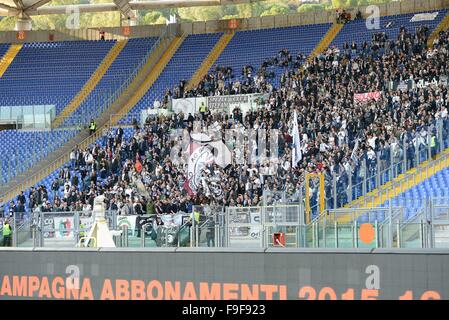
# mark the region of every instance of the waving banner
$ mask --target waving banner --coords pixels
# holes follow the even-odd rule
[[[203,170],[210,164],[214,163],[223,168],[229,165],[232,161],[232,156],[230,151],[226,145],[221,140],[221,136],[217,140],[212,133],[211,135],[201,133],[199,134],[192,134],[190,137],[189,151],[190,155],[188,159],[187,176],[187,180],[184,187],[189,193],[189,194],[196,193],[200,186],[203,185],[204,190],[218,198],[222,197],[222,191],[219,182],[220,178],[213,177],[205,182],[203,175]],[[218,132],[221,128],[217,128]]]
[[[197,191],[201,183],[202,170],[209,164],[214,161],[214,157],[209,147],[205,146],[201,146],[194,151],[189,158],[188,165],[188,174],[189,186],[192,191],[195,192]]]
[[[379,91],[375,91],[377,92],[372,92],[364,93],[354,94],[354,101],[357,102],[361,102],[363,103],[372,100],[378,101],[379,100],[381,96],[381,92]]]

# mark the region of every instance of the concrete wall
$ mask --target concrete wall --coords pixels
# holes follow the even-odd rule
[[[298,14],[294,14],[238,19],[238,30],[247,30],[284,27],[310,24],[327,23],[332,23],[335,18],[335,11],[321,11]],[[42,42],[49,41],[51,35],[53,35],[53,41],[98,40],[100,39],[99,29],[93,28],[91,29],[68,30],[30,31],[25,33],[25,39],[21,40],[19,35],[16,31],[6,32],[0,32],[0,43]],[[383,16],[435,10],[449,7],[449,0],[401,0],[403,1],[379,5],[380,13]],[[215,20],[215,21],[184,23],[175,26],[186,34],[196,34],[222,32],[228,30],[228,20]],[[140,26],[130,27],[131,32],[128,37],[132,38],[158,36],[162,34],[166,28],[166,25],[152,25],[148,26]],[[104,28],[107,39],[119,39],[123,38],[123,30],[119,27],[112,28]],[[359,9],[365,14],[366,7],[361,7],[348,10],[354,13]]]
[[[372,297],[379,299],[397,299],[401,296],[416,299],[438,298],[449,299],[449,272],[445,271],[449,263],[449,251],[427,250],[423,251],[353,250],[298,250],[292,249],[242,250],[195,250],[184,248],[175,249],[165,248],[143,250],[93,249],[54,250],[48,249],[7,249],[0,251],[0,299],[25,298],[81,298],[98,299],[102,298],[125,299],[135,298],[152,299],[203,299],[207,298],[224,299],[291,299],[306,298],[317,299],[336,298],[365,299]],[[79,282],[79,292],[67,289]]]

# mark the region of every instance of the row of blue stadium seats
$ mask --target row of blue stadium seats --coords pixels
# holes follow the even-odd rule
[[[211,72],[216,65],[229,66],[233,69],[234,75],[239,75],[243,66],[248,64],[258,68],[266,58],[276,55],[278,51],[285,48],[295,57],[299,52],[305,55],[309,54],[331,26],[327,24],[295,27],[237,32],[211,69]],[[386,32],[391,39],[395,39],[399,33],[399,29],[402,25],[410,31],[421,25],[428,25],[432,30],[441,20],[448,10],[442,10],[434,21],[409,22],[413,14],[397,16],[383,17],[380,23],[380,29],[359,32],[366,20],[354,21],[344,26],[332,44],[342,47],[344,42],[361,41],[370,41],[373,33],[378,32]],[[172,73],[171,66],[176,66],[177,58],[184,53],[188,53],[190,48],[196,48],[186,40],[172,59],[164,72],[149,91],[134,108],[133,112],[137,112],[152,105],[156,99],[161,99],[167,88],[171,88],[182,79],[179,72]],[[276,68],[274,84],[278,86],[281,68]],[[266,39],[270,39],[270,46],[266,46]],[[387,27],[388,22],[392,22],[392,26]],[[130,121],[129,117],[125,120]]]
[[[70,164],[66,163],[60,168],[48,176],[37,183],[34,187],[38,187],[39,186],[44,185],[48,191],[48,200],[53,201],[55,194],[51,190],[51,186],[54,180],[58,178],[60,170],[69,165]],[[123,128],[124,134],[124,138],[127,142],[131,139],[134,133],[134,128],[125,127]],[[28,204],[30,189],[24,191],[27,201],[25,206],[28,212]],[[62,192],[63,188],[62,185],[57,192],[59,197],[62,198],[63,194]],[[103,138],[99,138],[95,143],[103,145]],[[9,208],[9,203],[5,203],[5,212],[8,212]],[[76,173],[71,169],[71,175]],[[102,182],[101,178],[97,179],[100,183]]]
[[[445,9],[444,10],[440,10],[437,16],[434,20],[420,21],[412,22],[410,21],[414,14],[399,15],[380,17],[379,28],[373,28],[369,20],[355,20],[348,23],[344,27],[335,38],[332,42],[330,46],[337,46],[342,49],[344,44],[346,41],[350,44],[354,41],[357,43],[361,43],[365,41],[370,42],[374,33],[385,32],[390,39],[395,40],[399,32],[401,26],[405,27],[409,32],[413,32],[419,26],[427,25],[432,30],[439,24],[449,10]],[[387,27],[390,22],[391,26]]]
[[[407,219],[411,218],[418,213],[421,208],[426,205],[428,200],[431,199],[434,204],[443,205],[449,205],[449,168],[446,168],[410,189],[391,199],[384,202],[381,206],[384,207],[393,206],[406,207],[407,209],[405,215]]]
[[[4,102],[14,98],[11,93],[1,95],[1,88],[9,88],[11,83],[15,83],[16,76],[23,71],[22,67],[31,53],[41,58],[29,62],[31,73],[29,78],[19,85],[19,95],[23,96],[23,92],[29,92],[28,97],[21,97],[21,104],[31,101],[35,101],[36,96],[47,104],[56,104],[59,112],[90,76],[115,42],[88,42],[87,47],[99,45],[89,50],[78,48],[80,43],[69,42],[65,45],[60,43],[56,46],[43,47],[35,46],[24,47],[5,75],[0,81],[0,106]],[[316,45],[329,28],[329,24],[238,32],[216,62],[217,65],[232,66],[235,75],[239,75],[243,66],[250,63],[256,68],[267,58],[277,54],[279,50],[286,48],[295,56],[299,51],[307,55]],[[189,36],[183,43],[156,82],[131,112],[134,114],[147,107],[152,106],[155,99],[161,99],[166,89],[171,88],[182,79],[189,79],[216,43],[222,34],[213,34]],[[399,31],[399,26],[403,25],[410,30],[416,26],[424,24],[434,26],[439,22],[444,14],[440,14],[433,22],[410,23],[411,15],[383,18],[380,30],[375,30],[365,35],[369,41],[373,32],[385,31],[394,39]],[[58,72],[55,80],[45,84],[34,79],[44,79],[37,71],[44,72],[44,68],[40,68],[40,63],[48,60],[56,62],[64,61],[63,70],[74,77],[65,78]],[[346,25],[333,43],[341,46],[346,41],[353,39],[360,41],[359,35],[360,21],[355,21]],[[111,76],[103,79],[98,88],[98,92],[107,87],[113,77],[116,70],[123,70],[126,75],[126,63],[120,61],[110,70]],[[410,195],[422,195],[426,196],[429,192],[433,192],[432,185],[424,184],[424,188],[420,185],[416,191],[411,191]],[[145,41],[141,40],[129,43],[122,59],[126,61],[130,56],[134,47],[131,43],[141,43]],[[79,61],[81,56],[76,56],[77,61],[73,62],[74,57],[73,50],[79,53],[88,53],[92,56],[84,57]],[[84,109],[80,109],[79,113],[89,112],[91,105],[87,102]],[[395,21],[394,27],[385,29],[384,24],[391,21]],[[144,49],[135,54],[136,60],[145,53]],[[42,94],[41,89],[44,84],[49,90]],[[50,184],[53,175],[43,181]],[[146,43],[139,48],[151,47],[150,43]],[[277,75],[283,70],[279,68],[275,70]],[[79,68],[87,63],[90,68]],[[48,77],[53,79],[53,75],[47,72]],[[271,40],[271,44],[267,46],[267,39]],[[23,90],[30,85],[30,91]],[[54,58],[49,57],[55,51]],[[407,215],[414,213],[410,211]]]
[[[13,178],[58,148],[76,135],[79,130],[63,130],[41,131],[4,130],[0,132],[0,162],[1,170],[0,183],[6,183]]]
[[[64,123],[68,125],[77,121],[77,117],[88,114],[96,118],[101,112],[98,106],[100,104],[112,95],[117,90],[121,87],[123,82],[127,80],[132,72],[151,50],[157,39],[158,38],[146,38],[139,41],[129,41],[120,53],[92,92],[84,102],[77,108],[72,117],[67,119]]]
[[[153,105],[154,100],[159,99],[164,95],[167,88],[171,88],[181,80],[187,80],[191,77],[207,56],[221,36],[221,33],[215,33],[211,34],[207,34],[190,36],[186,38],[165,68],[163,73],[159,76],[155,83],[140,101],[136,105],[132,110],[131,114],[141,113],[140,111]],[[131,115],[123,118],[120,123],[123,123],[131,121]],[[149,101],[147,97],[151,97]]]
[[[25,44],[0,80],[0,105],[6,106],[46,104],[55,105],[58,113],[62,110],[79,91],[95,70],[112,47],[116,41],[82,41],[80,42],[65,42],[38,44]]]

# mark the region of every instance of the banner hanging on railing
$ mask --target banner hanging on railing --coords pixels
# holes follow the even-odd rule
[[[117,216],[117,227],[120,231],[122,227],[122,226],[126,225],[128,229],[128,235],[134,236],[135,235],[136,217],[138,216]]]
[[[58,239],[74,239],[74,217],[60,217],[46,216],[43,222],[44,226],[44,238],[49,239],[57,238]]]
[[[235,108],[239,108],[244,115],[249,111],[257,110],[262,105],[264,100],[268,98],[268,94],[247,94],[243,95],[230,95],[220,96],[202,97],[178,99],[172,99],[172,108],[173,112],[178,113],[183,112],[185,120],[190,112],[193,115],[199,112],[200,107],[203,103],[212,113],[221,112],[232,113]]]
[[[410,20],[410,22],[429,21],[436,20],[434,19],[438,16],[439,12],[434,12],[432,13],[423,13],[415,14]]]
[[[194,115],[199,113],[200,107],[203,103],[211,113],[223,112],[230,114],[234,111],[235,108],[239,108],[242,114],[244,115],[248,112],[257,110],[264,105],[264,101],[270,96],[268,94],[256,93],[257,94],[234,95],[189,98],[175,99],[171,99],[171,111],[166,108],[150,108],[142,111],[141,116],[141,123],[144,123],[149,115],[157,116],[162,115],[170,115],[171,112],[178,114],[183,113],[185,121],[188,118],[189,114]]]
[[[136,225],[137,215],[133,215],[129,216],[117,216],[117,227],[120,231],[123,225],[127,225],[128,229],[128,235],[133,236],[137,236],[136,231]],[[166,225],[173,224],[178,226],[182,226],[183,214],[179,213],[175,214],[166,214],[161,216],[161,218],[162,222]],[[86,228],[90,228],[87,225]]]
[[[207,107],[212,113],[217,112],[225,112],[230,113],[233,109],[238,108],[242,109],[242,113],[246,113],[250,107],[250,102],[249,95],[231,95],[229,96],[216,96],[208,97],[207,102]]]
[[[198,98],[194,98],[174,99],[172,101],[172,108],[173,112],[178,113],[176,114],[183,113],[184,117],[185,121],[188,117],[189,113],[193,115],[199,112],[200,105],[204,103],[207,107],[208,102],[206,97],[196,97]]]

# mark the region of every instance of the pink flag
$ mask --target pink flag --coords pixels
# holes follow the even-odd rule
[[[366,102],[371,100],[375,100],[375,101],[379,100],[381,96],[381,92],[379,91],[375,91],[377,92],[372,92],[364,93],[354,94],[354,101],[357,102]]]
[[[183,188],[184,186],[185,191],[186,189],[187,191],[190,196],[194,196],[195,195],[195,191],[194,193],[193,190],[190,188],[189,183],[190,182],[188,178],[184,183]]]

